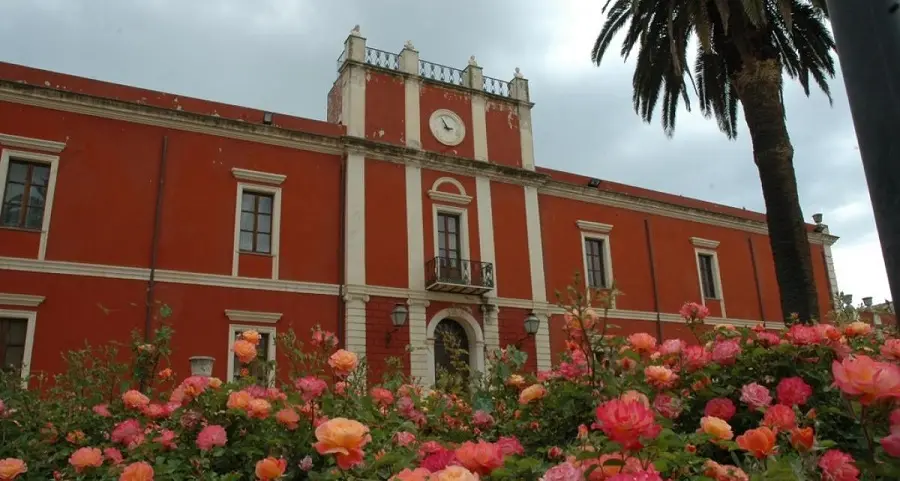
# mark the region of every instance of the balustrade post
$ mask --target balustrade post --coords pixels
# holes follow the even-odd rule
[[[467,66],[463,72],[463,76],[464,86],[478,91],[482,91],[484,87],[483,69],[477,63],[475,56],[471,56]]]

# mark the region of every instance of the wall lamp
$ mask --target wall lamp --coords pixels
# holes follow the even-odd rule
[[[406,324],[408,317],[408,310],[405,305],[398,303],[394,307],[390,315],[391,317],[392,324],[394,328],[386,333],[385,340],[385,344],[386,346],[390,345],[392,335],[400,329]]]
[[[524,326],[526,334],[523,338],[516,342],[515,347],[520,348],[522,343],[529,338],[535,336],[538,331],[540,327],[540,320],[536,314],[532,311],[529,315],[525,317],[524,322]]]

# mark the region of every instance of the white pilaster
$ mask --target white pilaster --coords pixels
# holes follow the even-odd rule
[[[361,36],[357,25],[346,40],[345,44],[344,57],[346,64],[341,71],[341,117],[347,129],[347,136],[365,137],[365,100],[366,74],[365,69],[362,65],[365,61],[366,39]]]
[[[426,309],[429,304],[428,300],[413,298],[408,299],[409,340],[411,348],[410,357],[410,374],[414,381],[418,383],[424,384],[429,377],[428,367],[429,365],[428,359],[431,354],[428,349],[427,342],[427,318]]]
[[[520,144],[523,168],[531,170],[535,170],[532,123],[530,96],[528,82],[521,73],[517,67],[513,79],[510,83],[510,96],[514,99],[520,101],[517,107],[520,129]]]
[[[405,137],[406,145],[412,148],[421,149],[420,87],[421,84],[418,73],[419,59],[419,53],[413,46],[411,42],[407,42],[399,56],[400,70],[406,74],[405,81]]]
[[[424,234],[421,167],[407,164],[405,174],[406,198],[408,262],[408,287],[411,292],[420,292],[424,296],[425,285],[424,262]],[[426,308],[428,304],[424,299],[410,298],[408,302],[409,306],[409,313],[408,317],[410,346],[411,350],[410,359],[410,375],[419,382],[425,383],[429,377],[429,357],[432,353],[428,350],[426,333],[427,327]]]
[[[492,199],[490,179],[479,176],[476,180],[476,193],[478,217],[479,239],[481,261],[490,263],[495,267],[495,248],[493,226]],[[486,349],[490,352],[500,347],[498,319],[496,305],[495,307],[484,312],[484,333]],[[496,298],[497,275],[494,267],[493,274],[494,290],[484,295],[485,301],[489,303],[491,298]]]
[[[365,158],[361,152],[348,152],[346,162],[346,194],[345,245],[346,256],[345,263],[345,284],[352,285],[366,285],[365,246]]]
[[[355,353],[360,356],[366,355],[366,304],[369,300],[369,296],[364,294],[356,293],[351,291],[344,294],[345,308],[345,343],[346,349]]]
[[[530,186],[524,186],[526,218],[526,227],[528,239],[529,256],[532,290],[532,299],[535,305],[545,305],[547,301],[540,219],[538,192],[536,187]],[[542,322],[541,327],[535,338],[537,365],[539,370],[549,369],[551,363],[550,354],[549,327],[547,314],[536,313],[541,317]]]
[[[837,297],[839,292],[838,286],[831,248],[831,243],[826,241],[823,245],[823,250],[826,266],[826,272],[830,287],[830,291],[833,295],[832,304],[836,310],[840,307]],[[829,230],[827,224],[823,228],[823,234],[829,234]]]
[[[484,337],[486,353],[491,353],[500,348],[499,323],[499,307],[495,304],[482,304]]]
[[[464,85],[473,90],[471,95],[472,115],[472,123],[471,127],[472,131],[474,150],[474,156],[476,160],[484,161],[488,161],[486,122],[486,98],[483,94],[484,81],[482,68],[477,63],[473,55],[463,73]]]

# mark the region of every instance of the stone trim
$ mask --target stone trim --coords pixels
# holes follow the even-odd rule
[[[66,147],[66,143],[41,139],[20,136],[0,133],[0,145],[15,148],[22,148],[52,153],[60,153]]]
[[[233,175],[236,179],[251,182],[255,182],[276,185],[281,185],[286,178],[286,175],[256,171],[238,168],[235,167],[231,169]]]
[[[283,314],[279,313],[252,311],[225,309],[225,316],[231,321],[240,322],[248,322],[269,323],[274,324],[282,318]]]
[[[38,307],[45,300],[44,296],[22,294],[4,293],[0,293],[0,305],[10,306],[33,307]]]

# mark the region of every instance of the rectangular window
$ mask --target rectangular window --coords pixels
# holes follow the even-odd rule
[[[717,285],[715,271],[716,270],[715,259],[712,254],[698,253],[698,259],[702,291],[704,299],[718,299]]]
[[[0,226],[39,230],[42,228],[47,192],[50,181],[50,165],[39,163],[26,162],[10,159],[0,213]]]
[[[586,274],[589,288],[607,288],[605,253],[605,243],[603,239],[593,238],[585,238],[585,243],[584,247],[586,267]]]
[[[273,208],[274,202],[274,195],[248,191],[244,191],[241,198],[240,229],[239,249],[243,252],[247,252],[267,254],[271,254]]]
[[[438,212],[437,217],[437,243],[441,277],[450,280],[462,278],[461,259],[460,216],[456,214],[442,212]]]
[[[270,376],[268,361],[273,360],[270,357],[270,342],[273,340],[271,332],[260,332],[260,340],[257,346],[257,361],[250,366],[251,371],[250,374],[257,379],[259,384],[268,385]],[[241,363],[235,354],[233,357],[233,366],[232,381],[237,381],[240,377]],[[233,331],[235,341],[242,335],[243,329]]]
[[[0,361],[2,361],[0,368],[18,371],[22,369],[24,361],[26,340],[27,326],[28,321],[26,319],[0,318]]]

